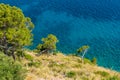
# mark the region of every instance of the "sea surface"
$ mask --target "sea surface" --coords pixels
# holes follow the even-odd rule
[[[37,45],[37,44],[41,42],[40,40],[42,37],[46,37],[50,33],[54,34],[58,37],[59,41],[58,45],[57,43],[58,50],[67,54],[70,53],[75,53],[77,48],[78,48],[83,45],[89,45],[90,47],[89,51],[88,52],[85,56],[87,58],[91,59],[94,57],[96,57],[98,61],[97,61],[99,66],[103,66],[114,70],[120,71],[120,0],[0,0],[0,3],[4,3],[19,7],[23,10],[24,14],[32,19],[32,21],[35,25],[35,27],[33,31],[34,37],[33,45],[29,48],[34,49]]]

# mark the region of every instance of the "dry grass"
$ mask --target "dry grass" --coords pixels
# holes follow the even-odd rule
[[[81,62],[81,58],[74,56],[66,56],[60,53],[59,53],[56,55],[45,55],[35,56],[36,53],[31,52],[27,52],[25,53],[29,54],[34,57],[34,60],[39,62],[41,63],[38,67],[32,66],[31,67],[27,65],[29,61],[25,60],[25,59],[22,61],[25,66],[26,64],[25,68],[26,67],[28,71],[28,76],[27,74],[26,80],[103,80],[101,79],[105,80],[110,77],[115,76],[113,75],[118,75],[119,79],[120,77],[120,73],[107,69],[103,68],[104,67],[99,67],[95,65],[89,64],[90,63],[82,64]],[[105,72],[109,74],[109,76],[103,76],[100,74],[96,74],[97,71],[101,72]]]

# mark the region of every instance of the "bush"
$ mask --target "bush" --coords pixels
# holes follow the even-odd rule
[[[57,50],[53,50],[53,55],[58,55],[56,54],[61,53]]]
[[[66,76],[70,78],[72,78],[76,76],[76,73],[73,71],[71,71],[67,73]]]
[[[49,67],[51,68],[57,66],[58,68],[59,64],[56,63],[58,62],[52,61],[51,61],[48,66]]]
[[[85,58],[84,59],[84,63],[86,64],[87,63],[92,64],[92,63],[89,59]]]
[[[97,59],[94,57],[91,61],[93,64],[97,64]]]
[[[10,57],[6,56],[2,53],[0,53],[0,80],[24,80],[25,76],[25,71],[22,67],[18,62],[14,62],[14,60]]]
[[[35,48],[38,49],[34,51],[36,51],[43,54],[43,53],[46,54],[50,53],[52,51],[53,53],[53,50],[56,50],[56,45],[58,41],[57,37],[56,36],[52,34],[47,34],[49,35],[45,38],[43,38],[41,39],[42,43],[43,44],[37,44],[39,45]]]
[[[57,53],[55,52],[53,52],[53,55],[57,55]]]
[[[28,62],[28,66],[33,67],[31,66],[38,67],[41,65],[41,62],[37,61],[31,61],[29,64]]]
[[[24,53],[24,56],[27,60],[32,61],[33,61],[33,57],[31,55]]]
[[[114,76],[107,79],[108,80],[120,80],[120,78],[118,76]]]
[[[98,74],[104,77],[108,77],[109,75],[110,74],[104,71],[98,71],[94,73],[97,74]]]
[[[90,80],[86,77],[82,77],[82,80]]]
[[[72,68],[81,68],[83,66],[80,64],[76,64],[72,66],[74,67]]]

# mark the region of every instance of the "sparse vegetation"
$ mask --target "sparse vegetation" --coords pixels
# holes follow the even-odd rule
[[[26,79],[27,80],[52,80],[98,80],[119,80],[120,78],[120,73],[110,70],[105,69],[91,64],[97,64],[97,60],[98,59],[94,58],[90,61],[89,59],[85,58],[84,57],[90,47],[87,45],[85,45],[77,49],[77,53],[72,55],[69,55],[67,56],[61,53],[56,51],[57,48],[56,45],[58,41],[57,37],[56,36],[52,34],[47,34],[49,35],[45,38],[43,38],[41,39],[42,43],[38,45],[34,51],[35,52],[37,52],[38,53],[30,54],[34,52],[32,51],[27,51],[27,49],[25,53],[23,47],[30,45],[32,40],[33,35],[31,33],[34,26],[30,18],[24,16],[23,12],[18,8],[17,7],[4,4],[0,4],[0,52],[0,80],[24,80],[26,75]],[[21,60],[19,61],[15,58],[20,57]],[[39,56],[35,54],[44,54],[40,56]],[[118,76],[113,75],[116,73]],[[81,55],[81,58],[77,56]],[[50,52],[51,53],[53,54],[51,56]],[[50,55],[46,55],[46,54],[50,54]],[[84,65],[83,63],[84,60]],[[27,72],[27,77],[26,74]]]
[[[33,61],[34,59],[31,55],[24,53],[24,58],[30,61]]]
[[[103,77],[108,77],[109,75],[109,73],[104,71],[98,71],[94,73],[97,74],[98,74],[102,76]]]
[[[89,59],[85,58],[84,57],[84,61],[85,65],[86,63],[93,64]]]
[[[97,59],[94,57],[91,61],[93,64],[97,64]]]
[[[29,68],[30,67],[35,66],[33,67],[38,67],[42,64],[41,63],[40,61],[32,61],[28,63]]]
[[[119,74],[119,73],[112,71],[110,71],[101,67],[95,66],[97,65],[92,65],[93,63],[88,59],[84,58],[84,63],[86,64],[82,64],[82,61],[80,57],[69,55],[70,56],[66,56],[61,53],[57,53],[57,55],[49,55],[51,56],[44,55],[38,56],[34,56],[34,58],[38,60],[38,62],[40,61],[39,67],[35,67],[34,65],[28,67],[30,67],[29,69],[29,73],[35,74],[38,78],[41,78],[49,80],[53,79],[58,80],[58,79],[63,80],[103,80],[101,79],[106,80],[112,79],[115,77],[113,77],[115,73],[118,74]],[[30,80],[28,79],[27,79],[25,80]],[[34,80],[33,78],[32,80]]]
[[[69,71],[71,72],[67,72],[66,76],[70,78],[72,78],[76,76],[76,73],[73,71]]]
[[[115,75],[116,76],[113,76],[107,79],[108,80],[120,80],[120,78],[119,77]]]

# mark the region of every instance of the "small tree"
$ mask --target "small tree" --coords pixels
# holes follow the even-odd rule
[[[58,41],[57,37],[55,35],[51,34],[49,34],[46,38],[42,38],[41,40],[43,44],[40,44],[37,46],[37,50],[41,53],[48,53],[49,51],[56,50],[56,44]]]
[[[32,34],[31,32],[34,26],[29,17],[25,17],[22,11],[18,8],[14,6],[10,6],[6,4],[0,4],[0,49],[3,53],[4,51],[4,54],[11,56],[15,59],[15,52],[18,52],[16,51],[22,49],[23,46],[26,46],[31,44],[32,38]]]
[[[89,48],[89,46],[87,45],[85,45],[83,46],[78,49],[77,50],[77,54],[78,56],[81,52],[82,54],[82,62],[85,60],[83,60],[85,55],[87,52]]]

